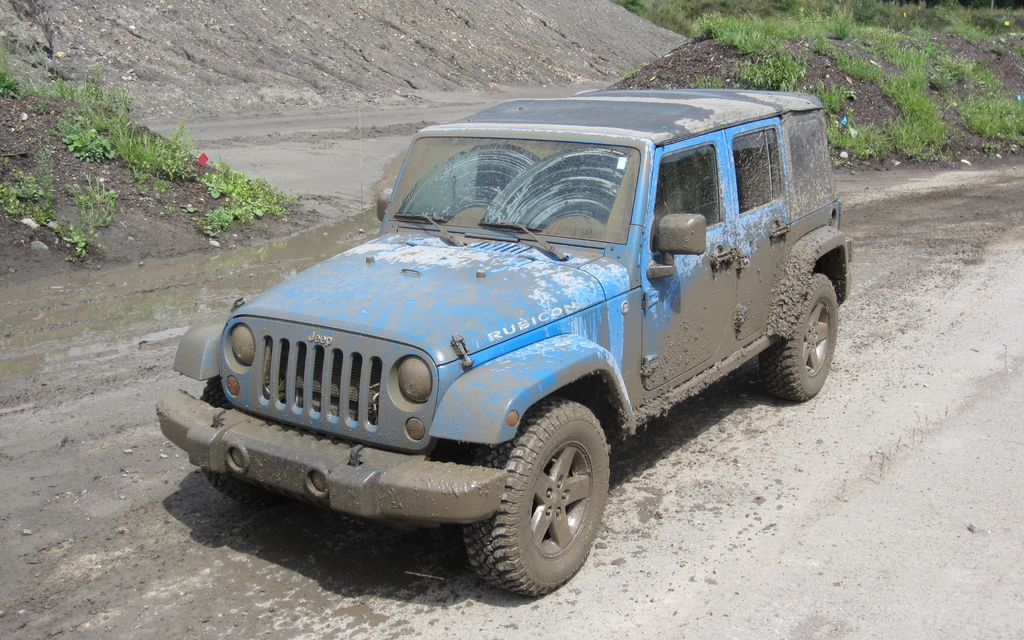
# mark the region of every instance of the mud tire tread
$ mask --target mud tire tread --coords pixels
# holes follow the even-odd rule
[[[233,407],[224,393],[220,375],[215,377],[208,379],[200,398],[201,401],[205,402],[218,409],[228,409]]]
[[[798,327],[791,338],[780,340],[759,354],[759,367],[763,386],[768,393],[783,400],[803,402],[813,398],[821,389],[829,373],[837,336],[838,322],[838,305],[834,288],[828,277],[817,272],[812,278],[802,301]],[[824,301],[828,309],[831,325],[828,350],[824,367],[813,378],[808,376],[803,359],[803,328],[809,315],[819,301]]]
[[[517,438],[492,448],[483,448],[476,461],[479,465],[497,468],[504,467],[508,474],[499,510],[491,519],[463,526],[463,537],[470,564],[490,584],[521,595],[535,597],[551,592],[570,580],[583,566],[589,554],[603,514],[609,468],[607,443],[599,422],[591,410],[579,403],[552,396],[533,406],[523,418]],[[602,451],[587,452],[593,457],[592,475],[598,485],[590,497],[591,503],[586,517],[597,521],[585,526],[592,530],[576,541],[569,574],[553,582],[540,579],[532,572],[524,553],[524,546],[533,541],[521,539],[519,529],[526,495],[531,494],[530,477],[536,465],[548,462],[541,459],[545,446],[563,426],[576,421],[584,421],[594,430],[602,446]]]

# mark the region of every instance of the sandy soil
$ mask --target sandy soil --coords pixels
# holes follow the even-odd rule
[[[369,235],[376,227],[368,211],[284,241],[206,256],[55,277],[5,289],[0,308],[0,556],[0,637],[174,638],[466,637],[589,637],[900,638],[1020,637],[1024,632],[1021,491],[1019,415],[1024,397],[1021,274],[1024,264],[1024,186],[1019,169],[1007,166],[988,170],[856,172],[837,176],[844,198],[843,225],[855,240],[853,296],[844,307],[834,370],[820,397],[801,406],[777,402],[760,390],[755,366],[747,365],[612,449],[612,493],[596,547],[585,569],[567,586],[541,601],[522,599],[483,585],[466,562],[457,529],[397,532],[293,503],[262,511],[242,508],[219,496],[159,432],[152,409],[157,397],[179,388],[198,394],[199,385],[171,371],[176,339],[190,325],[219,317],[238,296],[251,294]],[[304,181],[338,211],[358,206],[416,122],[448,119],[483,107],[487,92],[430,108],[356,115],[385,133],[362,147],[363,170],[352,170],[353,140],[342,133],[352,114],[339,114],[320,139],[316,117],[208,124],[197,136],[236,166],[279,181]],[[309,176],[336,166],[338,172],[318,181]]]

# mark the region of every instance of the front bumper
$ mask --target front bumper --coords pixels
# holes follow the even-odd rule
[[[163,435],[188,453],[191,464],[217,472],[224,473],[283,494],[334,510],[366,518],[415,524],[446,523],[464,524],[481,521],[493,515],[499,506],[506,479],[505,470],[425,460],[424,456],[397,453],[340,443],[277,425],[235,410],[217,409],[184,393],[177,393],[161,398],[156,407]],[[326,482],[315,484],[316,471]]]

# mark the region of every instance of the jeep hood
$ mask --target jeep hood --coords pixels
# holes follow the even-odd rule
[[[579,254],[562,263],[525,244],[489,241],[477,242],[467,247],[450,246],[433,237],[385,236],[342,253],[264,292],[235,311],[234,315],[277,319],[374,336],[419,347],[429,353],[438,365],[455,360],[451,344],[453,334],[462,335],[470,354],[599,303],[628,289],[628,273],[622,265],[608,258]]]

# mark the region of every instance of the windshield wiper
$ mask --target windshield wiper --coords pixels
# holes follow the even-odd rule
[[[427,222],[431,224],[439,231],[442,236],[452,244],[456,246],[466,246],[464,242],[460,241],[451,234],[433,217],[421,214],[407,213],[396,213],[391,217],[403,220],[422,222]]]
[[[534,234],[532,230],[523,225],[515,223],[487,222],[479,222],[478,226],[490,228],[514,230],[519,231],[528,235],[543,249],[554,256],[560,261],[567,261],[569,257],[556,247]]]

